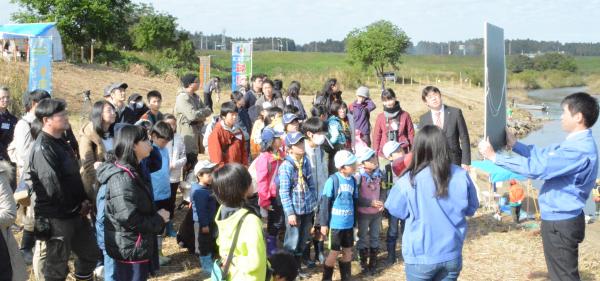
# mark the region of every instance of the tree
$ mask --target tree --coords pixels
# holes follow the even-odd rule
[[[127,25],[125,21],[132,11],[133,7],[129,0],[11,0],[26,10],[12,14],[12,19],[17,22],[29,23],[30,22],[44,22],[55,21],[65,46],[72,49],[78,45],[88,45],[94,39],[107,43],[111,43],[117,41],[123,34],[127,34]]]
[[[131,29],[130,33],[134,48],[141,50],[151,50],[162,49],[168,47],[172,47],[176,41],[176,33],[177,29],[176,18],[171,15],[151,12],[150,14],[142,15],[139,20]]]
[[[522,55],[518,55],[514,57],[510,60],[509,66],[509,70],[513,73],[518,73],[522,72],[526,70],[530,70],[534,68],[534,63],[532,59],[527,56]]]
[[[353,30],[346,36],[346,50],[352,63],[358,63],[365,69],[372,67],[375,69],[377,75],[383,79],[383,74],[385,69],[388,65],[396,70],[401,62],[401,55],[405,53],[410,43],[410,38],[399,28],[389,21],[382,20],[371,24],[363,28]]]
[[[535,70],[542,71],[546,70],[553,69],[571,72],[577,72],[577,66],[573,57],[571,56],[565,55],[558,53],[547,53],[542,55],[535,57],[533,61]]]

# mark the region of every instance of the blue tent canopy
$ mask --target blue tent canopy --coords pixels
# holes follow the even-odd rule
[[[53,47],[53,60],[63,60],[63,49],[61,37],[56,27],[56,22],[51,22],[49,23],[40,23],[18,24],[10,24],[0,25],[0,39],[27,39],[33,37],[52,37]]]
[[[493,183],[504,181],[507,181],[511,179],[522,180],[526,180],[527,178],[519,174],[514,173],[495,164],[488,160],[482,161],[472,161],[471,166],[477,168],[486,172],[490,175],[490,181]]]

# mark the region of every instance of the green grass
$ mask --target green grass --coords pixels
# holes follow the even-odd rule
[[[600,56],[578,56],[580,57],[575,57],[575,60],[578,67],[578,71],[583,74],[600,74]]]

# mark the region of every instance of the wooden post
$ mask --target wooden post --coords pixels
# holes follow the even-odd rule
[[[90,57],[90,63],[93,64],[94,62],[94,47],[95,39],[93,39],[91,40]]]
[[[84,61],[84,48],[82,45],[80,48],[80,56],[81,58],[80,57],[82,64]]]
[[[410,80],[410,85],[413,86],[413,78],[411,75]]]

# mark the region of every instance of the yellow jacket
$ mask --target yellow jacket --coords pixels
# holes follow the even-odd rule
[[[264,281],[266,277],[267,265],[266,247],[263,236],[262,227],[262,222],[259,217],[251,214],[246,216],[241,226],[240,233],[236,245],[233,258],[228,273],[227,280],[257,280]],[[215,220],[218,227],[218,232],[217,243],[219,247],[219,253],[223,262],[225,262],[231,246],[235,232],[236,226],[242,215],[249,211],[242,208],[223,220],[219,220],[222,207],[220,207],[216,215]]]

